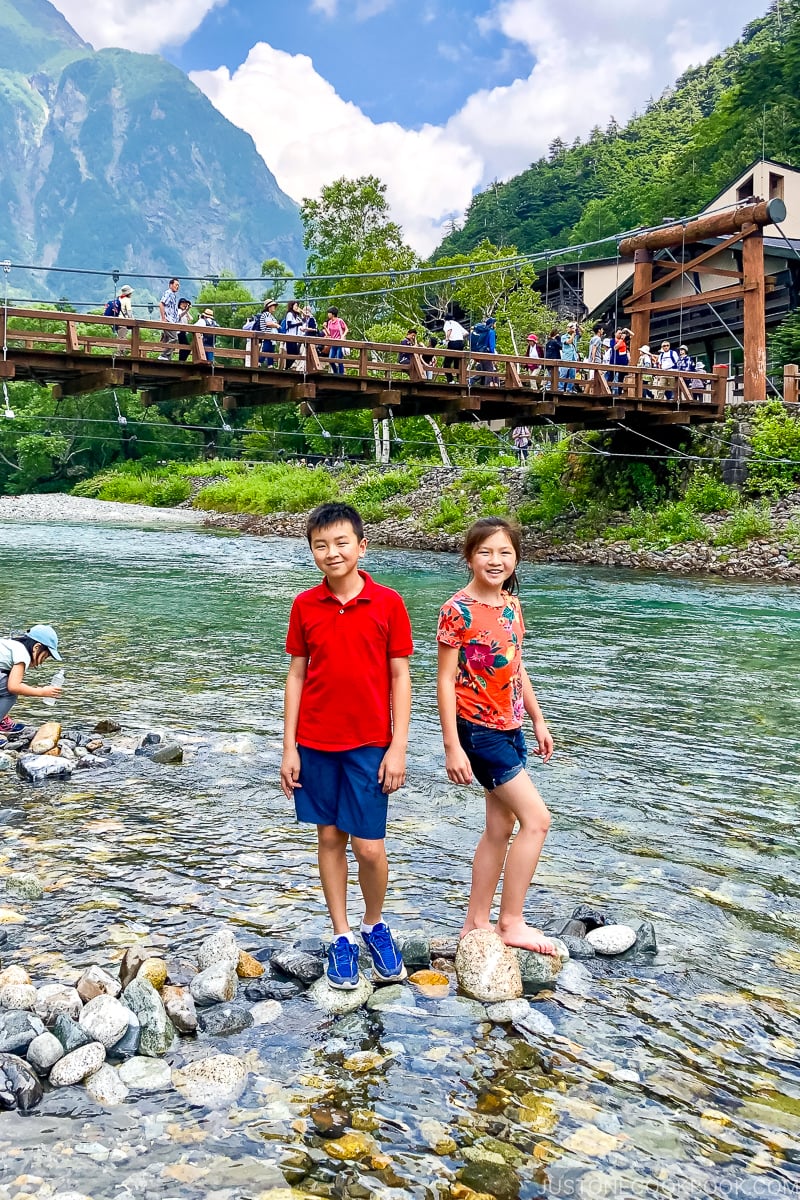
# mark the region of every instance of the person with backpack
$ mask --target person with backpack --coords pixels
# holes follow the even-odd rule
[[[666,370],[673,371],[678,369],[679,357],[678,353],[671,348],[671,343],[666,339],[662,342],[660,353],[658,357],[658,366],[662,371]],[[671,380],[665,376],[661,376],[653,382],[659,389],[663,389],[664,400],[672,400],[674,393],[672,390],[667,390]]]
[[[123,285],[119,292],[118,296],[108,301],[105,307],[103,315],[107,317],[121,317],[129,320],[133,319],[132,305],[131,298],[134,290],[128,285]],[[127,336],[127,327],[112,325],[112,331],[115,336],[122,338]]]
[[[649,345],[645,344],[639,348],[639,357],[636,366],[645,370],[651,371],[655,365],[655,359],[650,350]],[[642,376],[643,389],[642,394],[644,398],[649,399],[655,398],[651,386],[653,382],[653,378],[651,374],[646,374]]]
[[[219,324],[215,319],[214,314],[212,309],[206,308],[197,319],[195,323],[196,326],[219,328]],[[203,345],[205,350],[207,363],[214,363],[214,358],[215,336],[204,332],[202,336]]]
[[[291,337],[301,336],[304,323],[304,318],[298,302],[292,299],[287,302],[286,312],[280,327],[280,332]],[[284,346],[284,355],[283,360],[286,367],[291,368],[300,355],[300,343],[296,341],[287,341]]]
[[[488,358],[479,356],[492,355],[496,353],[496,334],[494,318],[489,318],[473,326],[470,336],[470,349],[476,357],[475,367],[478,373],[471,379],[471,385],[480,384],[484,386],[492,386],[491,376],[495,370],[495,365]]]
[[[264,301],[262,312],[256,316],[253,328],[257,331],[266,335],[262,341],[259,365],[269,368],[275,366],[275,344],[271,336],[279,331],[280,325],[275,314],[277,306],[277,301],[271,297]]]
[[[443,327],[443,333],[445,340],[445,348],[450,351],[464,351],[469,332],[453,317],[448,317],[445,321]],[[456,357],[445,357],[443,363],[446,381],[449,385],[454,382],[453,370],[458,370],[460,360]]]
[[[338,307],[332,306],[327,309],[327,318],[323,328],[325,334],[329,341],[328,357],[332,373],[341,375],[345,375],[344,356],[344,348],[336,343],[347,338],[348,330],[347,324],[339,315]]]

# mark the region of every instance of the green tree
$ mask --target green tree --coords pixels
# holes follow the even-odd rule
[[[288,281],[294,278],[294,273],[289,266],[277,258],[271,258],[264,261],[261,266],[261,274],[268,282],[268,289],[264,294],[263,299],[270,297],[279,300],[287,295]]]

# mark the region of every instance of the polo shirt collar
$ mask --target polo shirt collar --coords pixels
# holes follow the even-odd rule
[[[364,586],[359,594],[351,600],[347,602],[349,604],[361,601],[370,601],[374,598],[375,590],[375,584],[371,576],[366,571],[360,570],[357,572],[364,582]],[[320,585],[320,598],[324,600],[330,600],[335,602],[341,604],[340,600],[331,590],[327,577],[324,577]]]

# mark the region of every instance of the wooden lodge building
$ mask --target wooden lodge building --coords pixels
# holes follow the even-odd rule
[[[681,343],[709,369],[721,364],[729,369],[729,400],[741,391],[743,352],[736,340],[743,341],[743,303],[741,299],[681,309],[681,299],[731,284],[730,271],[742,271],[742,245],[724,248],[724,236],[655,252],[654,261],[668,267],[682,260],[688,262],[719,243],[720,253],[705,260],[702,272],[681,276],[652,294],[655,301],[675,299],[675,310],[653,312],[650,336],[651,351],[657,352],[663,339],[668,339],[676,350]],[[703,209],[702,216],[730,208],[753,197],[784,200],[788,214],[780,229],[773,225],[764,227],[764,261],[767,283],[765,310],[767,335],[800,303],[800,170],[776,161],[760,160],[750,166]],[[633,292],[634,260],[612,257],[592,261],[559,263],[541,271],[536,285],[545,300],[564,319],[578,319],[585,325],[601,320],[610,333],[615,327],[630,327],[631,319],[625,307]]]

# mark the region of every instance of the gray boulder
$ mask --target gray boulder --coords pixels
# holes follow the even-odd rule
[[[331,1015],[343,1015],[355,1011],[363,1006],[373,994],[373,984],[360,974],[355,990],[342,990],[331,988],[327,980],[324,976],[317,980],[308,990],[307,997],[318,1008]]]
[[[323,975],[325,968],[324,960],[321,956],[292,948],[287,948],[272,955],[270,962],[270,967],[307,985],[313,983]]]
[[[199,949],[197,957],[198,971],[203,971],[213,966],[223,964],[235,971],[239,960],[239,950],[234,933],[226,928],[222,928],[204,940]]]
[[[172,1071],[168,1063],[162,1060],[138,1056],[134,1056],[120,1066],[118,1070],[119,1078],[126,1087],[132,1090],[144,1092],[151,1092],[164,1090],[170,1087],[172,1083]]]
[[[124,1001],[138,1017],[141,1027],[140,1054],[147,1057],[160,1057],[166,1053],[175,1038],[175,1030],[165,1011],[163,1003],[155,988],[146,979],[134,979],[124,991]]]
[[[31,783],[38,784],[51,780],[68,779],[71,775],[75,765],[73,761],[47,755],[21,754],[17,760],[16,769],[19,776],[24,780]]]
[[[99,995],[92,1000],[84,1007],[78,1022],[94,1040],[99,1042],[108,1049],[117,1044],[127,1031],[130,1009],[113,996]]]
[[[39,1017],[49,1026],[53,1025],[59,1015],[63,1014],[77,1021],[82,1009],[82,1001],[77,989],[60,984],[47,984],[37,989],[34,1010]]]
[[[138,1018],[134,1012],[129,1011],[128,1018],[128,1027],[122,1038],[113,1046],[109,1052],[113,1057],[121,1059],[128,1059],[138,1055],[141,1041],[141,1026]]]
[[[198,1021],[195,1003],[190,991],[186,988],[173,985],[168,985],[163,988],[161,995],[167,1015],[179,1034],[194,1034],[197,1029]]]
[[[12,1110],[17,1109],[24,1112],[33,1108],[40,1102],[43,1092],[41,1083],[32,1069],[24,1060],[15,1055],[2,1053],[0,1057],[0,1110]]]
[[[62,1013],[56,1019],[53,1025],[52,1031],[64,1048],[67,1054],[82,1046],[89,1044],[92,1040],[91,1036],[66,1014]]]
[[[64,1056],[64,1048],[54,1034],[45,1031],[33,1039],[27,1049],[27,1062],[41,1075],[47,1075],[55,1064]]]
[[[212,1036],[225,1036],[235,1034],[254,1025],[254,1020],[250,1010],[243,1004],[230,1003],[216,1005],[201,1011],[199,1018],[199,1026],[202,1031]]]
[[[220,962],[203,970],[195,976],[190,985],[191,995],[198,1006],[205,1006],[232,1001],[236,997],[238,984],[235,968],[228,965],[224,962]]]
[[[35,1038],[45,1032],[45,1027],[41,1020],[26,1011],[20,1010],[0,1013],[0,1054],[24,1054]]]
[[[91,1098],[106,1107],[112,1107],[123,1103],[128,1095],[128,1089],[121,1079],[117,1071],[105,1062],[99,1069],[85,1079],[85,1085],[87,1092]]]

